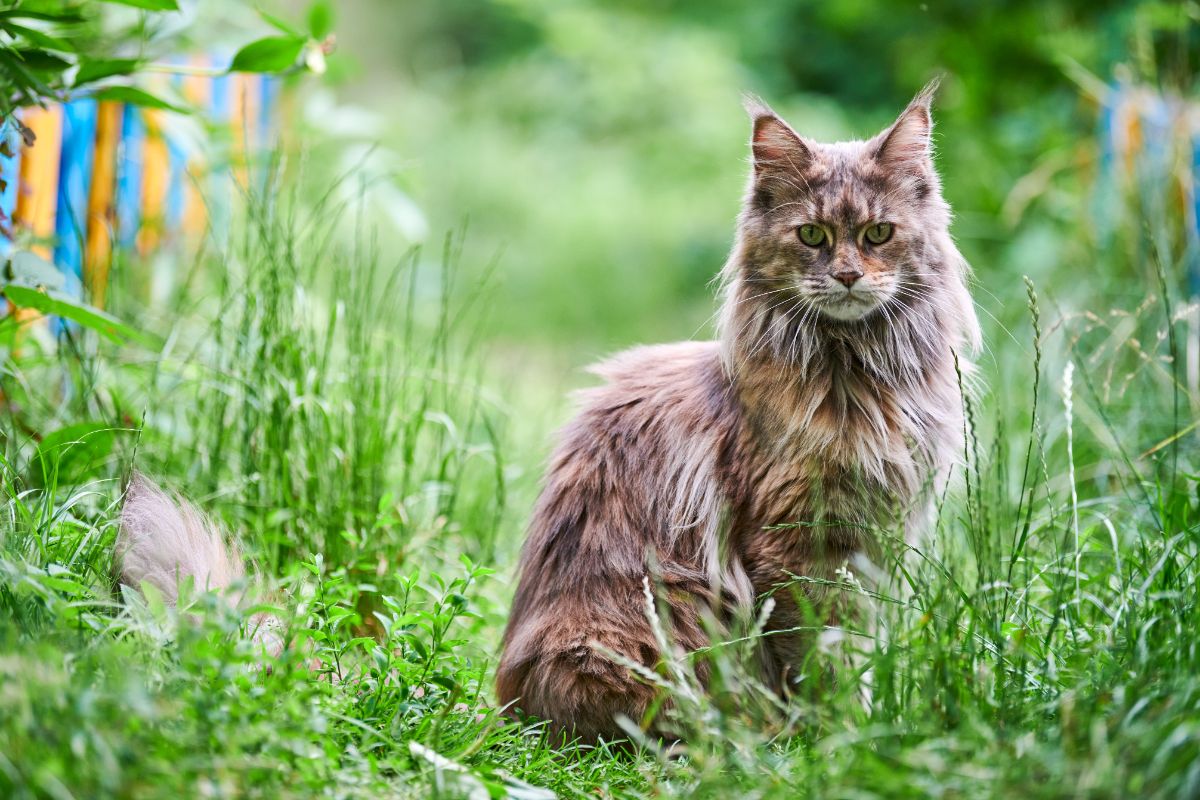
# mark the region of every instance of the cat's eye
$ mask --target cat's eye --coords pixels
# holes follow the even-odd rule
[[[885,243],[892,237],[893,231],[893,227],[890,223],[880,222],[867,227],[864,233],[866,241],[873,245],[880,245]]]
[[[820,247],[826,240],[826,234],[823,228],[814,224],[803,224],[798,229],[798,237],[804,244],[810,247]]]

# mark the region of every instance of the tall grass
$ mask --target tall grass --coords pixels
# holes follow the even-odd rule
[[[477,293],[457,286],[460,237],[447,237],[442,254],[430,261],[419,250],[384,256],[356,222],[356,209],[332,206],[331,193],[312,206],[273,200],[280,187],[268,185],[263,196],[248,196],[246,222],[225,247],[204,254],[178,287],[171,311],[144,324],[166,328],[164,347],[147,369],[135,364],[134,371],[149,378],[134,401],[148,414],[143,439],[143,468],[172,479],[196,498],[226,509],[235,525],[256,537],[265,570],[276,571],[319,550],[332,563],[402,561],[404,549],[442,534],[446,525],[470,525],[471,534],[461,540],[473,556],[490,555],[504,498],[504,466],[495,435],[502,421],[480,391],[474,330],[462,330]],[[145,318],[143,309],[126,307],[126,314]]]
[[[29,340],[5,358],[0,575],[0,794],[13,797],[194,796],[596,797],[1193,796],[1200,792],[1199,507],[1195,420],[1200,399],[1179,368],[1187,306],[1176,297],[1179,254],[1163,245],[1144,268],[1153,290],[1128,307],[1076,312],[1069,282],[1043,287],[1034,281],[999,289],[1020,325],[993,328],[982,391],[970,396],[957,487],[942,498],[928,540],[911,548],[896,531],[880,530],[891,558],[878,565],[847,563],[834,588],[860,598],[870,618],[831,630],[810,619],[814,643],[796,695],[783,702],[762,687],[747,666],[765,633],[758,626],[695,655],[674,654],[643,678],[661,688],[660,720],[686,743],[671,747],[630,732],[635,748],[555,746],[539,724],[503,722],[491,704],[489,675],[509,594],[510,554],[531,497],[522,484],[512,498],[511,469],[535,470],[536,454],[513,450],[503,412],[485,388],[496,380],[477,344],[481,306],[454,236],[440,254],[381,255],[350,209],[294,201],[275,188],[248,201],[245,222],[225,245],[212,238],[161,307],[139,301],[137,265],[126,264],[116,312],[161,336],[159,348],[101,346],[84,332],[56,351]],[[287,622],[289,649],[268,671],[258,670],[242,617],[207,596],[191,594],[185,614],[113,589],[109,562],[121,478],[133,464],[187,493],[244,538]],[[713,677],[706,691],[695,676],[701,658]],[[650,592],[646,614],[660,615]]]

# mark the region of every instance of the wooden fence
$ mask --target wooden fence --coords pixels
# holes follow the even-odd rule
[[[173,88],[196,113],[189,115],[86,97],[42,108],[21,109],[17,117],[37,137],[32,146],[18,145],[12,158],[0,157],[0,175],[8,182],[0,196],[0,210],[11,223],[12,239],[0,232],[0,261],[19,243],[54,264],[63,275],[65,291],[78,295],[85,287],[92,304],[103,307],[114,249],[121,248],[147,256],[163,247],[227,228],[233,180],[244,182],[278,143],[280,78],[250,74],[192,75],[172,76]],[[20,141],[12,124],[3,133],[11,144]]]

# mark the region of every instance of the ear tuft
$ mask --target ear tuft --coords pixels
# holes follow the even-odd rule
[[[752,120],[755,121],[762,117],[777,117],[774,111],[758,96],[749,92],[742,94],[742,103],[743,107]]]
[[[943,78],[939,75],[930,80],[914,97],[908,107],[919,106],[924,107],[928,112],[937,93]]]
[[[879,141],[874,154],[876,159],[890,168],[900,169],[926,166],[932,156],[931,134],[933,126],[930,108],[941,79],[936,77],[926,85],[912,100],[892,125],[877,137]]]
[[[811,152],[802,139],[764,102],[756,96],[747,94],[743,99],[743,105],[753,121],[753,131],[751,143],[756,174],[760,174],[766,169],[778,167],[799,169],[811,159]]]

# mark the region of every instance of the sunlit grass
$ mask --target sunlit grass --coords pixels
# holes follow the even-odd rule
[[[1070,284],[992,287],[1019,322],[993,329],[955,489],[943,500],[930,538],[914,551],[883,530],[892,557],[873,571],[852,563],[838,583],[872,603],[873,624],[820,632],[797,695],[784,703],[761,688],[745,666],[761,630],[703,653],[715,677],[707,694],[694,679],[694,658],[672,658],[652,680],[664,687],[663,719],[687,744],[590,748],[549,742],[540,726],[503,722],[493,704],[489,677],[511,588],[512,559],[542,453],[509,429],[549,429],[549,419],[509,419],[527,412],[512,399],[538,393],[536,385],[500,400],[492,387],[512,384],[477,343],[488,300],[452,236],[443,253],[381,255],[361,232],[345,234],[347,210],[252,198],[244,225],[227,248],[207,247],[165,306],[127,302],[116,311],[163,338],[160,350],[99,345],[84,332],[58,355],[29,347],[5,359],[0,570],[0,781],[3,796],[129,796],[596,797],[1189,796],[1200,792],[1199,513],[1195,433],[1187,431],[1200,399],[1179,370],[1183,324],[1170,259],[1143,268],[1162,276],[1156,294],[1133,306],[1070,314],[1050,300]],[[109,573],[120,482],[133,462],[212,511],[243,539],[287,624],[289,647],[268,671],[259,669],[243,620],[210,597],[193,595],[187,614],[117,593]]]

